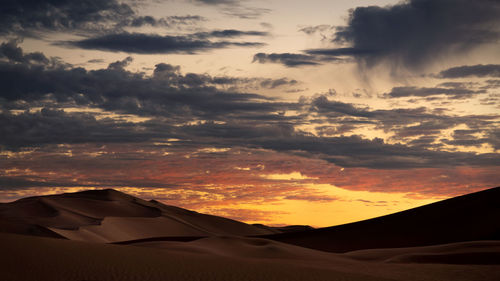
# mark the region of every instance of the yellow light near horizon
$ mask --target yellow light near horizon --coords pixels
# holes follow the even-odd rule
[[[262,175],[261,177],[272,180],[303,180],[312,179],[316,179],[318,178],[313,178],[306,176],[299,172],[291,172],[293,173],[283,174],[274,174]]]
[[[367,219],[385,215],[409,209],[435,202],[446,198],[415,198],[409,193],[392,193],[361,191],[355,191],[344,189],[327,184],[313,184],[304,186],[304,189],[312,189],[325,196],[335,197],[337,199],[330,201],[314,201],[286,199],[270,204],[241,204],[226,206],[226,208],[243,209],[253,209],[257,212],[268,212],[269,216],[266,221],[254,220],[245,220],[246,223],[261,223],[269,225],[310,225],[314,227],[324,227],[338,225]]]
[[[315,199],[311,200],[282,198],[271,203],[252,204],[248,203],[239,203],[227,204],[222,196],[216,196],[205,191],[197,191],[193,190],[183,191],[177,190],[173,191],[161,188],[143,188],[129,187],[115,188],[118,190],[146,200],[153,199],[166,198],[170,195],[175,195],[187,198],[192,195],[198,196],[204,201],[210,202],[209,206],[204,208],[202,203],[198,208],[191,208],[195,211],[203,213],[210,213],[231,218],[231,214],[227,213],[228,210],[234,210],[236,214],[238,210],[254,211],[258,213],[266,213],[265,219],[257,219],[249,217],[232,218],[248,223],[260,223],[273,226],[290,225],[310,225],[314,227],[325,227],[353,222],[389,214],[432,203],[445,198],[418,198],[409,193],[391,193],[348,190],[327,184],[303,184],[304,193],[314,195]],[[0,201],[7,202],[29,196],[36,196],[75,192],[92,189],[103,189],[94,187],[57,187],[37,188],[36,192],[32,189],[4,192],[0,193]],[[289,174],[279,174],[269,175],[275,179],[287,179],[297,177],[308,178],[296,172]],[[182,207],[186,202],[168,201],[163,203]],[[324,200],[314,200],[322,197],[334,199]],[[218,208],[224,212],[217,212]]]

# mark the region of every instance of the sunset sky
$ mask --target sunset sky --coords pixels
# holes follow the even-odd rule
[[[143,198],[252,223],[327,226],[365,219],[500,185],[500,4],[499,0],[414,0],[408,1],[328,0],[127,0],[4,0],[0,7],[0,203],[24,197],[100,188],[112,188]]]

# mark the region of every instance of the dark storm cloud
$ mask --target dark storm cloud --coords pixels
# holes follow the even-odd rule
[[[500,88],[500,79],[491,79],[484,81],[485,83],[485,85],[480,88],[482,89],[496,89]]]
[[[108,65],[108,69],[120,70],[124,70],[124,68],[130,64],[133,60],[133,58],[129,56],[123,60],[119,61],[114,61],[116,62],[111,63]]]
[[[70,187],[75,185],[68,182],[58,182],[41,180],[35,181],[37,180],[31,180],[21,176],[17,177],[0,176],[0,185],[3,190],[10,190],[23,189],[33,187],[52,187],[56,186],[61,187]]]
[[[122,31],[126,27],[139,27],[147,25],[153,26],[180,27],[188,25],[193,25],[205,20],[203,17],[195,15],[177,16],[171,16],[160,18],[147,15],[138,15],[129,4],[114,0],[4,0],[0,7],[0,34],[15,34],[23,36],[39,36],[38,33],[48,31],[66,31],[73,32],[77,31],[81,34],[88,34],[117,32]]]
[[[180,27],[182,26],[193,25],[206,20],[205,18],[200,16],[194,15],[188,15],[184,16],[170,16],[161,18],[157,18],[150,16],[135,16],[128,19],[122,19],[117,25],[123,27],[128,26],[135,27],[148,26],[146,25],[153,26]]]
[[[132,123],[120,122],[115,122],[111,120],[98,120],[93,116],[89,114],[70,114],[60,110],[55,110],[47,108],[43,108],[40,112],[34,113],[26,112],[19,114],[0,113],[0,132],[3,137],[0,141],[0,145],[8,149],[17,149],[22,147],[39,146],[49,144],[58,144],[63,143],[67,144],[84,143],[118,143],[141,142],[151,139],[156,136],[160,136],[159,132],[149,131],[138,131],[138,126]],[[165,127],[161,135],[169,137],[167,127]]]
[[[258,53],[254,55],[253,62],[258,62],[263,64],[266,63],[277,63],[282,64],[288,67],[294,67],[312,65],[316,65],[320,64],[314,56],[306,55],[302,54],[284,53],[276,53],[268,54],[262,53]]]
[[[330,25],[327,25],[323,24],[325,25],[307,26],[303,27],[299,29],[300,32],[304,32],[305,34],[310,35],[327,31],[332,30],[334,27]]]
[[[204,39],[200,39],[189,36],[164,36],[153,34],[127,33],[122,33],[118,34],[110,34],[78,41],[64,42],[60,44],[70,45],[85,49],[92,49],[108,51],[121,51],[130,53],[149,54],[155,54],[178,53],[190,54],[202,51],[231,47],[259,47],[265,44],[258,42],[248,42],[212,41]]]
[[[199,118],[215,119],[220,118],[249,118],[281,118],[275,113],[286,108],[294,108],[292,104],[276,102],[269,98],[257,94],[222,91],[214,86],[223,83],[240,83],[238,79],[225,78],[193,73],[181,74],[180,67],[162,63],[156,66],[152,77],[139,73],[129,72],[123,68],[133,59],[129,57],[123,60],[111,63],[108,68],[88,71],[82,68],[77,68],[64,65],[46,65],[23,63],[0,63],[0,85],[3,89],[0,93],[0,104],[3,108],[25,110],[32,106],[42,106],[59,105],[99,107],[103,109],[146,116],[162,116],[185,122]],[[284,83],[293,84],[298,82],[284,78],[284,80],[257,80],[253,82],[263,83],[262,87],[280,87]]]
[[[390,98],[412,97],[410,96],[419,97],[427,97],[439,95],[444,95],[454,99],[458,99],[469,98],[475,95],[485,93],[487,92],[484,90],[474,90],[463,88],[453,88],[431,87],[416,87],[413,86],[409,87],[394,87],[390,92],[385,94],[384,96]]]
[[[287,85],[285,86],[292,86],[297,84],[299,82],[295,80],[290,80],[286,78],[281,78],[279,79],[266,79],[260,82],[260,86],[264,88],[274,89],[280,87]]]
[[[489,143],[488,142],[487,138],[478,137],[473,134],[481,134],[483,130],[479,130],[477,129],[475,130],[454,130],[453,134],[452,135],[453,139],[452,140],[446,139],[442,140],[447,144],[451,145],[472,146],[476,146],[476,147],[480,146],[485,143]]]
[[[280,102],[257,94],[223,91],[214,86],[220,83],[238,83],[241,78],[219,77],[192,73],[182,74],[179,67],[164,63],[156,65],[152,77],[125,69],[131,58],[111,63],[106,69],[88,70],[66,65],[34,64],[30,61],[17,61],[0,62],[0,136],[0,149],[19,150],[25,147],[38,147],[61,144],[108,143],[124,143],[147,145],[159,140],[170,138],[184,140],[171,145],[180,149],[184,147],[239,147],[265,149],[327,160],[338,165],[349,167],[392,168],[438,167],[464,165],[499,165],[498,155],[435,151],[429,148],[440,148],[430,141],[441,131],[463,124],[472,130],[479,130],[488,144],[498,148],[499,133],[492,128],[498,128],[497,115],[454,116],[445,115],[443,111],[431,111],[427,108],[376,110],[361,106],[328,99],[325,95],[302,99],[296,103]],[[392,134],[399,144],[391,144],[379,139],[369,139],[359,136],[332,136],[331,132],[338,134],[368,125]],[[325,131],[318,136],[299,130],[301,125],[319,125],[335,125],[335,131]],[[62,111],[67,107],[101,109],[118,115],[112,118],[95,113],[74,113]],[[293,79],[263,81],[262,87],[279,87],[284,83],[291,84]],[[119,114],[129,114],[148,118],[131,122]],[[420,142],[406,145],[408,139],[420,138]],[[457,142],[464,138],[457,135],[456,139],[448,140]],[[287,111],[298,112],[290,117]]]
[[[320,65],[326,62],[342,63],[350,60],[341,57],[343,55],[334,56],[330,55],[326,55],[322,53],[324,50],[315,49],[313,50],[305,50],[306,54],[294,53],[258,53],[254,55],[252,62],[257,62],[262,64],[271,63],[281,64],[287,67],[296,67],[309,66]]]
[[[229,87],[229,90],[236,89],[253,89],[255,90],[263,88],[270,89],[289,87],[299,84],[299,81],[293,79],[289,79],[285,77],[276,79],[266,78],[233,77],[227,76],[212,76],[205,74],[188,73],[184,75],[181,75],[179,66],[174,66],[169,64],[161,63],[156,65],[153,73],[155,78],[161,79],[167,81],[173,85],[178,85],[191,87],[196,86],[204,86],[213,85],[220,86]],[[260,95],[261,100],[265,98]]]
[[[453,139],[447,139],[441,140],[447,144],[457,146],[472,146],[479,147],[485,144],[489,144],[496,150],[500,149],[500,129],[496,128],[485,130],[455,130],[452,135]]]
[[[241,2],[241,0],[192,0],[192,1],[208,5],[212,5],[227,4],[235,4]]]
[[[201,32],[194,34],[195,37],[202,38],[209,38],[213,37],[218,38],[231,38],[245,36],[266,36],[270,34],[268,32],[256,31],[244,31],[232,29],[227,29],[225,30],[216,30],[209,32]]]
[[[389,144],[378,138],[371,140],[355,135],[347,137],[318,137],[294,131],[291,127],[282,125],[268,126],[249,126],[233,124],[218,124],[209,123],[200,125],[184,127],[183,131],[200,138],[215,137],[219,145],[230,145],[236,143],[253,148],[261,148],[300,155],[307,157],[317,157],[344,167],[364,167],[378,169],[397,169],[427,167],[440,167],[470,165],[500,165],[500,161],[496,154],[483,154],[434,151],[418,147],[411,147],[400,144]]]
[[[447,122],[443,120],[423,120],[420,124],[416,125],[405,126],[397,131],[397,138],[403,138],[426,135],[424,136],[436,135],[440,135],[441,131],[452,127],[454,123]]]
[[[438,75],[439,78],[452,78],[475,77],[500,77],[500,65],[496,64],[492,64],[484,65],[481,64],[477,65],[467,66],[469,65],[454,67],[441,71]]]
[[[220,91],[211,85],[213,78],[205,75],[189,74],[184,75],[175,72],[176,68],[162,63],[158,66],[153,77],[147,77],[126,71],[123,66],[128,60],[113,63],[106,69],[87,71],[81,68],[64,69],[60,68],[48,69],[38,66],[29,67],[21,65],[0,64],[0,84],[3,89],[0,96],[5,102],[3,106],[13,109],[25,109],[24,102],[35,102],[50,101],[57,104],[73,104],[77,106],[90,106],[118,112],[134,114],[144,116],[162,116],[185,122],[199,118],[215,119],[220,118],[250,118],[255,115],[260,116],[267,116],[271,119],[275,118],[275,112],[292,105],[285,103],[271,102],[268,98],[255,94],[227,92]]]
[[[351,54],[369,67],[382,61],[386,60],[395,66],[402,66],[410,68],[417,68],[433,61],[438,57],[467,51],[487,43],[497,42],[500,37],[500,2],[496,0],[409,0],[393,6],[381,7],[376,6],[360,7],[352,10],[347,25],[336,30],[334,41],[337,42],[350,44],[352,48]],[[332,51],[336,56],[336,50]]]
[[[17,46],[17,41],[13,40],[11,41],[2,43],[0,46],[0,59],[5,58],[11,62],[24,63],[38,63],[45,64],[49,63],[49,59],[41,52],[27,53],[25,54],[21,48]]]
[[[353,48],[348,47],[350,48],[342,48],[320,49],[313,49],[305,50],[306,53],[310,55],[316,55],[331,56],[335,57],[344,56],[357,56],[357,57],[361,56],[372,55],[376,53],[378,51]]]
[[[468,127],[484,134],[491,134],[491,130],[499,125],[497,120],[500,116],[496,115],[482,115],[450,116],[438,111],[431,111],[424,107],[407,109],[374,110],[339,101],[331,101],[324,94],[311,99],[306,103],[310,106],[308,110],[316,116],[321,117],[326,117],[329,124],[337,126],[328,128],[321,129],[322,135],[341,134],[346,130],[341,130],[343,125],[348,125],[347,129],[351,131],[355,128],[371,125],[393,135],[392,139],[395,140],[405,142],[410,146],[418,145],[419,147],[428,149],[439,146],[439,141],[435,145],[428,141],[432,138],[436,138],[440,136],[442,131],[450,129],[460,125],[464,125]],[[490,138],[486,141],[493,145],[496,143],[494,138]],[[323,124],[324,120],[320,118],[313,122]],[[413,137],[419,137],[420,141],[418,143],[414,141]]]
[[[285,123],[265,124],[253,121],[247,122],[229,122],[225,124],[218,124],[211,122],[193,125],[177,126],[170,126],[164,122],[149,121],[137,124],[107,120],[97,120],[91,116],[83,114],[70,114],[54,110],[45,109],[38,113],[25,113],[17,115],[0,115],[1,128],[6,137],[1,140],[2,146],[12,149],[29,146],[38,146],[46,144],[111,143],[141,143],[168,138],[189,139],[188,145],[194,147],[215,145],[225,147],[237,146],[241,147],[269,149],[275,151],[323,159],[344,167],[363,167],[379,169],[394,169],[428,167],[441,167],[467,165],[500,165],[497,154],[483,154],[433,151],[422,147],[411,147],[400,144],[389,144],[380,139],[367,140],[360,136],[338,137],[317,137],[294,130],[294,125]],[[182,142],[174,143],[172,147],[187,144]]]
[[[358,108],[350,104],[337,101],[329,101],[326,96],[320,96],[313,99],[311,103],[311,110],[316,112],[320,114],[325,114],[331,117],[334,116],[340,116],[345,115],[359,117],[373,117],[374,113],[369,111],[365,109]]]
[[[479,146],[482,144],[489,144],[496,150],[500,149],[500,128],[494,128],[483,131],[478,129],[474,130],[455,130],[453,134],[453,140],[449,140],[447,143],[454,145],[473,146]],[[485,135],[483,137],[479,137],[473,134]]]
[[[125,18],[129,18],[134,16],[134,12],[129,5],[113,0],[81,0],[79,1],[71,0],[4,0],[0,6],[0,33],[21,32],[24,30],[44,30],[85,29],[98,29],[103,27],[99,24],[115,23],[120,21]]]
[[[321,136],[338,135],[344,135],[344,134],[352,132],[356,127],[355,126],[351,124],[346,122],[346,123],[338,125],[339,126],[331,126],[329,125],[325,126],[321,126],[315,127],[315,130],[319,133],[317,134]]]

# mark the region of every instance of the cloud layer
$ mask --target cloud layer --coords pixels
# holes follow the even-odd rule
[[[500,119],[499,109],[500,69],[497,61],[469,61],[465,55],[459,62],[448,60],[441,72],[435,64],[432,73],[424,73],[428,65],[499,41],[499,1],[412,0],[385,7],[359,7],[354,9],[344,27],[325,25],[292,27],[293,33],[287,33],[281,24],[258,23],[255,19],[271,11],[244,0],[192,0],[176,3],[207,14],[191,15],[150,16],[142,5],[164,5],[132,1],[62,0],[8,1],[0,6],[0,143],[0,177],[0,196],[53,188],[121,187],[133,189],[136,195],[146,189],[173,204],[184,202],[184,206],[244,218],[262,219],[270,213],[257,213],[247,206],[290,204],[332,204],[346,201],[332,191],[359,190],[406,193],[408,197],[452,196],[499,184]],[[405,75],[407,79],[380,81],[369,85],[362,77],[352,76],[352,61],[366,68],[382,65]],[[282,37],[308,40],[291,51],[283,50]],[[358,204],[390,204],[379,200],[353,199]],[[264,64],[280,64],[288,68],[278,72]],[[70,61],[48,56],[49,52],[62,56]],[[173,65],[173,61],[186,61],[186,66]],[[268,14],[265,21],[282,17]]]
[[[1,116],[4,139],[0,142],[5,148],[17,150],[23,147],[48,144],[75,143],[150,142],[171,138],[189,141],[177,143],[187,145],[259,148],[296,155],[320,158],[343,167],[365,167],[379,169],[391,169],[472,165],[500,165],[494,154],[480,154],[439,150],[446,142],[450,144],[460,139],[438,139],[441,131],[452,129],[461,124],[491,137],[482,138],[482,142],[495,147],[499,146],[494,129],[498,124],[498,115],[452,116],[439,111],[433,112],[427,108],[375,110],[336,100],[330,100],[325,94],[294,102],[280,102],[258,94],[227,91],[217,87],[222,84],[247,83],[251,81],[264,88],[275,88],[284,85],[293,85],[298,82],[284,78],[275,80],[214,77],[192,73],[182,74],[179,67],[163,63],[157,64],[152,76],[131,72],[125,69],[131,58],[111,63],[106,69],[88,70],[65,65],[33,63],[25,58],[21,49],[21,55],[11,56],[10,62],[0,63],[0,82],[4,90],[1,94],[3,112]],[[391,98],[414,96],[425,97],[436,95],[450,95],[454,98],[478,94],[473,90],[458,88],[426,88],[398,87],[386,95]],[[147,118],[143,121],[134,122],[117,119],[102,119],[91,113],[72,113],[64,111],[64,107],[96,108],[104,111]],[[331,132],[347,132],[369,126],[393,133],[393,138],[402,143],[389,143],[381,139],[368,139],[360,135],[352,134],[348,136],[331,134]],[[315,135],[297,129],[303,125],[323,125],[319,130],[323,134]],[[25,111],[34,107],[43,108],[40,112]],[[285,115],[287,111],[297,112],[292,115]]]
[[[499,28],[500,24],[500,2],[493,0],[481,0],[477,1],[459,0],[411,0],[393,6],[385,7],[370,6],[357,8],[352,11],[347,25],[340,28],[335,34],[334,42],[351,44],[351,54],[370,66],[389,59],[393,64],[410,68],[419,68],[433,61],[438,57],[464,52],[488,43],[497,42],[500,38]],[[331,51],[335,56],[339,49],[332,49]]]
[[[257,42],[212,41],[205,39],[199,37],[232,37],[242,35],[248,35],[241,31],[231,30],[228,31],[214,32],[207,34],[192,36],[163,36],[155,34],[129,33],[124,33],[104,35],[99,37],[85,39],[78,41],[66,42],[60,43],[74,46],[85,49],[94,49],[108,51],[119,51],[131,53],[148,54],[183,53],[190,54],[202,51],[231,47],[259,47],[265,44]]]

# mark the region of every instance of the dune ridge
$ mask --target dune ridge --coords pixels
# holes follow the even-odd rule
[[[500,240],[500,187],[490,189],[465,195],[404,211],[384,216],[349,224],[290,233],[281,233],[261,236],[264,238],[324,251],[337,252],[345,252],[364,249],[411,247],[434,245],[467,241],[486,240]]]
[[[193,237],[221,235],[240,235],[244,236],[277,233],[275,231],[220,217],[202,214],[176,207],[165,205],[156,201],[147,201],[113,190],[95,190],[57,195],[25,198],[9,203],[0,204],[0,231],[22,234],[28,234],[82,241],[107,243],[156,237]]]
[[[418,281],[500,281],[500,239],[488,239],[498,234],[500,188],[490,190],[454,198],[411,210],[356,223],[320,229],[312,229],[308,226],[272,227],[261,225],[251,225],[220,217],[202,214],[154,201],[147,201],[113,190],[97,190],[57,195],[26,198],[0,205],[0,269],[2,280],[17,281],[45,280],[49,281],[116,280],[244,280]],[[437,241],[449,241],[438,245],[414,246]],[[454,241],[471,237],[480,237],[475,241]],[[471,210],[468,216],[464,217],[467,209]],[[409,236],[408,230],[417,231]]]

